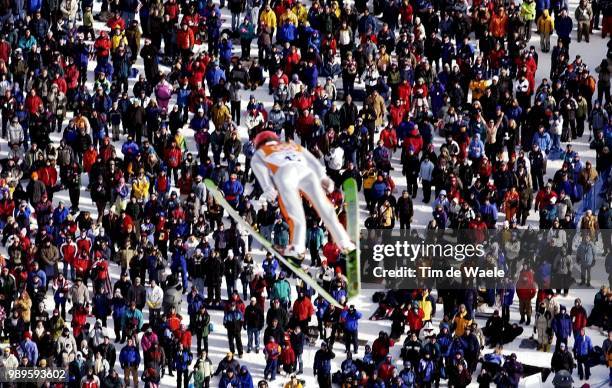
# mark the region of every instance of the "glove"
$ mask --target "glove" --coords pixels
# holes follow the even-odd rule
[[[273,188],[266,190],[259,198],[270,202],[274,202],[276,199],[278,195],[278,192],[274,189]]]
[[[325,177],[321,179],[321,184],[326,193],[330,193],[334,191],[334,183],[332,179],[328,177]]]

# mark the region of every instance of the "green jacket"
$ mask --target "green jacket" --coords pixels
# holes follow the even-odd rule
[[[289,281],[282,279],[275,282],[272,288],[271,293],[272,299],[277,298],[283,302],[289,302],[290,298],[291,291]]]
[[[529,2],[524,1],[521,5],[520,8],[520,16],[523,21],[531,21],[535,20],[536,12],[536,8],[535,1]]]

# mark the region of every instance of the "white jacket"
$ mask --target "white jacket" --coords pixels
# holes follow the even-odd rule
[[[151,309],[161,309],[162,307],[164,292],[160,286],[156,285],[155,287],[147,289],[147,306]]]
[[[325,156],[325,160],[328,166],[331,170],[338,171],[343,168],[344,162],[344,150],[340,147],[336,147],[331,150],[329,154]]]

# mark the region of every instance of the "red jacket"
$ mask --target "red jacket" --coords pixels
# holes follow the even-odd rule
[[[332,241],[328,241],[323,247],[323,254],[324,256],[327,260],[329,265],[331,266],[335,265],[337,259],[340,254],[340,250],[338,246]]]
[[[11,47],[9,42],[7,41],[2,41],[4,42],[0,42],[0,59],[4,61],[7,65],[11,51]]]
[[[90,252],[90,251],[92,247],[92,242],[90,238],[86,237],[78,237],[76,241],[76,245],[77,249],[79,252],[83,250]]]
[[[380,136],[380,140],[382,140],[385,147],[390,149],[394,149],[397,145],[398,144],[396,132],[394,129],[393,129],[386,128],[381,131]]]
[[[283,73],[281,76],[279,76],[275,73],[270,79],[270,86],[274,89],[276,89],[279,85],[279,81],[282,80],[284,81],[285,85],[288,85],[288,79],[287,75]]]
[[[300,113],[304,110],[310,109],[311,108],[314,101],[314,99],[309,95],[305,93],[303,93],[297,97],[293,100],[293,107],[297,108]]]
[[[578,331],[583,328],[587,326],[587,314],[585,309],[581,306],[574,306],[570,311],[570,316],[572,319],[572,327],[574,331]]]
[[[385,341],[379,338],[378,338],[373,342],[372,349],[372,353],[374,358],[377,359],[384,358],[389,352],[390,347],[394,346],[395,343],[392,339],[388,339],[388,343]]]
[[[37,170],[38,176],[39,176],[39,180],[45,184],[45,186],[55,186],[57,182],[57,170],[52,166],[46,166]]]
[[[2,200],[4,201],[0,201],[0,219],[4,220],[5,222],[8,217],[13,215],[15,207],[14,201],[10,200]]]
[[[409,312],[408,310],[407,321],[411,331],[418,331],[424,326],[423,322],[424,314],[423,310],[419,307],[416,313],[414,310],[414,308],[410,308]]]
[[[378,376],[384,381],[388,381],[392,378],[395,367],[392,363],[384,362],[383,362],[378,369]]]
[[[110,39],[106,36],[102,37],[98,37],[95,42],[94,44],[94,48],[98,57],[108,57],[110,54],[111,43]]]
[[[67,88],[71,90],[76,89],[78,86],[78,82],[80,73],[76,65],[73,64],[65,68],[65,76],[67,83]]]
[[[35,114],[43,103],[42,99],[37,95],[31,96],[33,95],[28,94],[25,101],[25,107],[27,111],[31,114]]]
[[[293,314],[297,321],[303,321],[309,319],[313,315],[315,311],[312,303],[310,298],[306,297],[300,299],[296,299],[293,306]]]
[[[181,28],[177,33],[177,45],[180,49],[185,50],[190,49],[194,46],[195,42],[195,39],[193,31],[189,28],[188,27],[185,31]]]
[[[534,278],[534,274],[532,270],[524,270],[520,272],[518,280],[516,286],[516,291],[517,295],[520,300],[531,300],[536,295],[536,291]]]
[[[58,86],[58,90],[66,94],[68,88],[66,80],[63,78],[62,77],[55,79],[52,84],[56,84]]]
[[[174,315],[169,316],[167,320],[167,325],[169,329],[173,332],[176,332],[180,327],[182,318],[177,314],[172,314]]]
[[[184,346],[188,348],[191,346],[192,340],[192,335],[190,331],[189,330],[185,330],[180,332],[180,341]]]
[[[315,123],[314,115],[304,116],[306,115],[301,115],[298,119],[295,125],[295,129],[301,138],[307,137],[305,138],[311,137]]]
[[[412,88],[410,84],[408,83],[403,83],[398,86],[398,98],[403,100],[404,102],[409,103],[411,100]]]
[[[166,148],[165,155],[166,162],[170,168],[178,168],[182,160],[182,152],[180,148],[178,147],[171,147],[167,149]]]
[[[268,358],[274,360],[278,359],[280,355],[281,349],[280,345],[279,345],[275,342],[268,342],[268,343],[265,347],[265,352]]]
[[[400,105],[398,106],[394,104],[389,109],[390,116],[392,125],[397,128],[401,122],[405,119],[409,106],[405,104]]]
[[[77,276],[81,276],[86,274],[89,270],[91,266],[91,261],[88,254],[78,254],[74,259],[73,265],[77,274]]]
[[[119,27],[121,31],[125,30],[125,21],[119,16],[117,17],[112,17],[107,21],[107,25],[110,29],[114,29],[117,27]]]
[[[295,362],[296,358],[295,353],[291,346],[290,342],[285,344],[285,346],[282,350],[279,360],[283,365],[293,365]]]
[[[75,243],[74,242],[69,244],[67,243],[62,244],[60,248],[60,252],[63,258],[63,261],[67,264],[73,265],[72,264],[73,262],[77,252],[77,247]]]
[[[412,147],[415,155],[418,155],[421,151],[423,147],[423,141],[422,137],[419,132],[415,127],[409,134],[404,141],[403,147],[407,155],[410,146]]]

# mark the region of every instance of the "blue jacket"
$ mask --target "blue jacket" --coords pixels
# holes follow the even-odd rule
[[[551,325],[553,331],[557,337],[566,339],[570,337],[572,333],[572,321],[569,315],[564,311],[562,311],[553,318]]]
[[[229,40],[228,40],[225,42],[222,41],[219,45],[220,58],[221,58],[225,61],[229,62],[231,60],[232,54],[233,45],[231,41]]]
[[[126,345],[121,351],[119,356],[119,360],[123,369],[127,366],[135,366],[137,367],[140,363],[140,356],[138,348],[135,346],[130,346]]]
[[[122,153],[125,155],[131,157],[129,158],[135,157],[135,156],[139,151],[139,146],[133,141],[131,142],[127,142],[123,144],[122,149]]]
[[[243,193],[244,189],[240,181],[238,180],[233,181],[229,180],[224,183],[223,188],[223,192],[227,201],[234,206],[240,202],[240,198]]]
[[[183,350],[178,352],[177,352],[174,358],[174,366],[176,370],[180,372],[186,370],[188,370],[193,358],[192,354],[187,350]]]
[[[592,352],[593,348],[591,340],[589,336],[585,335],[581,336],[575,337],[573,349],[577,356],[588,356]]]
[[[331,359],[335,357],[331,351],[325,351],[321,349],[317,351],[314,358],[313,369],[317,374],[331,374]]]
[[[284,23],[286,24],[282,25],[278,32],[277,39],[283,42],[292,42],[295,40],[297,31],[296,32],[296,27],[291,23]]]
[[[240,387],[240,382],[235,374],[230,380],[226,373],[223,373],[221,378],[219,382],[219,388],[233,388]]]
[[[341,315],[341,319],[344,320],[344,329],[350,332],[356,332],[358,331],[358,327],[359,319],[361,319],[362,315],[363,314],[357,311],[353,313],[350,312],[350,310],[344,310]]]
[[[183,107],[189,104],[189,97],[192,91],[188,88],[182,88],[182,87],[177,90],[177,104],[179,107]]]
[[[220,68],[217,66],[211,66],[210,70],[207,71],[206,76],[206,80],[210,88],[216,85],[220,82],[220,78],[221,79],[227,80],[226,79],[225,71]]]
[[[274,257],[271,261],[265,260],[264,261],[262,265],[262,268],[266,276],[273,276],[277,273],[279,269],[279,265],[278,261]]]
[[[480,134],[476,134],[473,139],[469,142],[468,156],[472,158],[480,158],[484,155],[484,151],[485,149],[484,144],[481,140],[480,138]]]
[[[498,289],[498,293],[502,298],[502,305],[505,306],[510,306],[512,305],[515,293],[514,287],[510,286],[507,286],[509,287]]]
[[[29,0],[27,4],[28,4],[28,10],[31,15],[37,11],[41,10],[42,6],[42,0]]]
[[[319,74],[318,70],[316,66],[306,66],[303,71],[303,80],[305,84],[311,88],[315,88]]]
[[[239,386],[241,388],[253,388],[253,380],[251,375],[249,371],[247,370],[245,371],[247,372],[243,373],[242,372],[238,374]]]
[[[372,32],[375,33],[377,32],[376,23],[376,21],[374,17],[370,14],[368,16],[364,16],[359,19],[358,24],[358,31],[360,34],[364,34],[368,32],[368,29],[371,29]]]
[[[37,344],[30,339],[23,340],[20,346],[24,354],[32,365],[37,365],[39,354]]]
[[[93,304],[94,314],[98,317],[106,317],[111,314],[112,310],[109,298],[105,294],[98,293],[93,297],[92,304]]]
[[[382,198],[385,192],[388,187],[387,183],[384,181],[378,182],[378,181],[373,184],[373,185],[371,189],[372,191],[371,195],[373,200],[377,200],[380,198]]]
[[[190,292],[187,296],[188,309],[188,313],[189,315],[196,314],[201,308],[204,304],[205,301],[202,295],[198,293],[194,296]]]
[[[347,298],[347,294],[346,290],[340,288],[340,289],[333,290],[331,294],[334,299],[339,302],[344,298],[344,299]]]
[[[422,359],[419,364],[418,367],[418,372],[421,382],[431,382],[433,378],[434,374],[435,367],[434,366],[434,362],[430,359],[431,360]]]
[[[550,9],[550,0],[536,0],[536,10],[542,11],[542,10],[546,9]]]
[[[330,304],[327,300],[323,299],[318,299],[314,301],[315,308],[316,307],[317,308],[316,313],[317,318],[323,318],[324,315],[328,308]]]
[[[542,134],[538,133],[537,131],[534,135],[533,139],[532,144],[537,144],[541,150],[547,153],[549,152],[552,145],[552,142],[550,136],[546,131]]]

